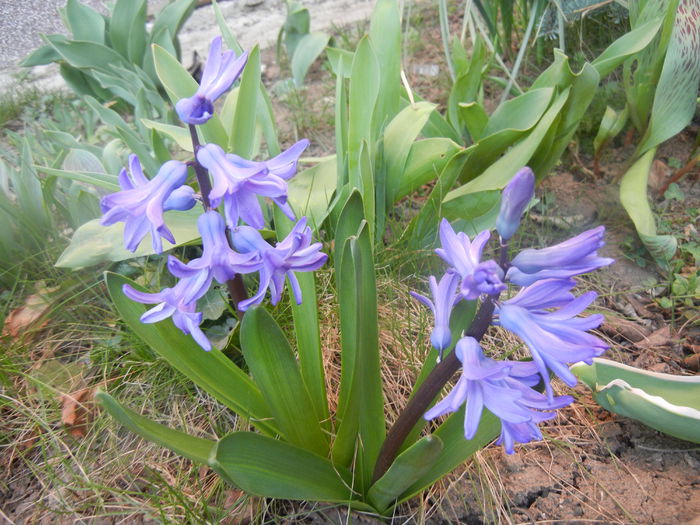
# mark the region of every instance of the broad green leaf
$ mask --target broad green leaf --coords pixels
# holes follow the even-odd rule
[[[646,132],[637,148],[636,154],[641,154],[665,141],[683,130],[691,121],[696,112],[698,88],[700,83],[700,38],[698,38],[698,12],[700,12],[700,2],[696,0],[688,0],[679,5],[660,76],[656,89],[650,118]]]
[[[611,106],[606,106],[606,110],[601,121],[598,131],[594,140],[594,152],[598,155],[601,150],[608,144],[621,132],[628,120],[629,112],[628,106],[619,112],[614,110]]]
[[[466,194],[458,198],[443,202],[442,215],[453,223],[454,227],[472,237],[485,230],[490,230],[494,228],[500,210],[501,192],[497,190],[485,190],[487,191]]]
[[[185,22],[190,17],[196,6],[198,0],[176,0],[167,5],[156,15],[151,32],[152,38],[150,43],[157,43],[163,45],[153,39],[157,35],[167,33],[174,42],[177,43],[177,35]],[[179,56],[179,49],[176,49],[176,56]]]
[[[243,54],[243,49],[229,28],[222,13],[217,1],[216,0],[212,0],[216,20],[221,34],[228,47],[234,51],[238,55]]]
[[[404,165],[395,200],[403,198],[424,185],[436,180],[446,165],[454,155],[463,149],[449,138],[431,138],[417,141],[412,143]]]
[[[448,417],[433,434],[443,443],[443,448],[438,457],[421,477],[404,491],[398,503],[406,501],[427,488],[467,460],[470,456],[496,438],[499,434],[501,426],[500,420],[486,409],[479,422],[479,428],[473,439],[467,440],[464,436],[464,405],[459,410]]]
[[[301,171],[288,181],[288,201],[298,215],[308,217],[309,224],[314,230],[318,230],[325,219],[336,187],[336,171],[335,158],[330,158],[314,166]]]
[[[267,147],[268,152],[270,156],[275,156],[281,153],[281,148],[279,142],[277,128],[271,100],[262,81],[259,86],[258,101],[257,105],[258,111],[258,123],[262,131]]]
[[[333,465],[326,459],[285,442],[249,432],[236,432],[221,439],[218,443],[211,464],[226,472],[236,485],[248,492],[259,496],[284,499],[346,503],[351,499],[353,495],[348,485],[351,475],[346,469]]]
[[[478,142],[483,136],[484,130],[488,122],[489,118],[484,108],[480,103],[474,101],[466,103],[462,102],[458,103],[457,111],[461,120],[465,125],[470,136],[474,142]]]
[[[156,130],[166,135],[175,141],[179,147],[185,151],[192,152],[193,149],[190,134],[188,129],[184,127],[172,125],[154,121],[149,119],[142,119],[142,122],[147,128]]]
[[[623,206],[632,220],[639,235],[645,246],[660,265],[665,266],[675,253],[677,246],[677,240],[672,235],[657,235],[655,221],[647,196],[647,181],[656,149],[654,147],[639,158],[622,177],[620,185],[620,199]]]
[[[370,20],[369,41],[378,65],[377,77],[380,96],[376,98],[376,106],[373,111],[372,122],[373,128],[372,135],[365,137],[371,146],[370,139],[377,139],[381,134],[381,129],[393,120],[399,109],[400,95],[402,90],[400,77],[401,63],[401,17],[396,0],[377,0]],[[369,99],[366,104],[374,104],[374,99]]]
[[[215,348],[208,352],[203,350],[193,339],[176,328],[170,319],[151,324],[141,323],[140,318],[147,309],[145,305],[130,300],[123,293],[122,288],[126,283],[141,291],[147,291],[131,280],[117,274],[106,272],[105,277],[108,290],[121,319],[126,323],[129,328],[174,368],[259,430],[272,435],[277,435],[279,430],[271,419],[272,414],[257,386],[246,374],[221,352]]]
[[[105,410],[116,420],[131,431],[150,441],[167,448],[180,455],[200,464],[208,465],[210,456],[217,442],[212,440],[196,437],[155,422],[123,406],[111,396],[104,392],[98,391],[95,396]]]
[[[102,15],[90,7],[77,0],[68,0],[63,11],[74,40],[95,42],[100,44],[104,44],[105,36],[105,20]]]
[[[343,78],[348,78],[351,76],[352,66],[354,55],[352,52],[338,48],[330,47],[326,51],[333,73],[337,76]]]
[[[124,223],[120,222],[110,226],[101,226],[98,218],[83,225],[75,231],[69,245],[63,252],[56,263],[57,267],[77,269],[109,261],[113,262],[154,254],[150,235],[148,233],[134,253],[125,250],[123,237]],[[165,212],[165,220],[176,239],[176,245],[171,245],[167,240],[163,240],[164,251],[191,241],[200,237],[197,227],[197,217],[202,213],[197,208],[185,212],[173,211]]]
[[[73,171],[58,169],[35,165],[34,168],[39,171],[46,174],[85,183],[94,186],[103,188],[112,192],[120,191],[120,187],[116,176],[99,172]]]
[[[429,435],[420,440],[397,457],[385,474],[370,487],[368,494],[368,498],[377,509],[382,510],[387,509],[395,503],[403,493],[407,489],[427,472],[434,462],[438,458],[443,447],[441,440],[433,435]]]
[[[396,115],[384,130],[384,156],[386,167],[386,200],[385,205],[389,210],[396,200],[399,189],[404,178],[406,164],[412,145],[428,120],[430,114],[437,106],[428,102],[419,102],[414,105],[409,105]]]
[[[342,189],[350,190],[347,188],[348,176],[348,120],[349,116],[348,99],[348,91],[347,84],[343,77],[339,76],[336,79],[335,108],[335,134],[336,156],[336,179],[337,197],[339,197]]]
[[[662,17],[658,17],[636,28],[619,38],[614,42],[591,63],[598,72],[601,78],[604,78],[620,65],[626,59],[642,50],[654,39],[663,21]]]
[[[230,151],[244,158],[251,158],[253,151],[254,138],[256,134],[256,123],[258,96],[260,81],[260,52],[258,46],[255,46],[250,53],[243,73],[238,93],[234,120],[232,133],[229,139],[229,145]]]
[[[321,347],[318,307],[316,293],[315,277],[313,272],[297,272],[296,277],[302,297],[302,303],[298,305],[290,293],[290,304],[294,321],[294,330],[296,338],[301,374],[315,408],[318,420],[323,426],[324,430],[330,430],[330,422],[327,399],[323,351]],[[286,217],[279,207],[275,206],[273,211],[277,237],[279,241],[285,238],[293,228],[294,223]]]
[[[642,370],[604,359],[596,358],[591,366],[581,363],[574,364],[571,369],[592,391],[597,402],[607,410],[636,419],[655,429],[685,440],[700,443],[700,376],[676,376]]]
[[[370,149],[367,143],[363,141],[361,147],[359,168],[360,180],[356,181],[350,180],[350,186],[359,187],[363,195],[364,216],[368,223],[370,239],[370,244],[374,244],[375,226],[378,232],[381,228],[380,224],[375,224],[376,217],[375,210],[375,187],[378,195],[381,184],[375,175],[369,150]]]
[[[340,269],[338,293],[340,309],[342,359],[341,367],[353,366],[354,371],[341,370],[341,381],[351,378],[350,388],[344,390],[341,383],[341,395],[346,395],[345,399],[339,399],[339,408],[343,406],[344,412],[336,414],[340,423],[333,451],[334,459],[345,466],[355,457],[355,481],[363,493],[370,486],[375,463],[386,434],[379,354],[376,287],[374,261],[367,222],[363,222],[357,235],[348,238],[343,247]],[[353,357],[352,362],[344,358],[346,352]]]
[[[280,327],[263,307],[257,306],[246,311],[241,324],[241,348],[252,375],[273,415],[275,425],[285,439],[289,443],[323,456],[327,455],[329,446],[328,438],[322,431],[314,404],[310,397],[303,380],[293,351]]]
[[[58,61],[62,58],[52,45],[47,44],[36,49],[23,59],[19,64],[22,67],[32,67],[40,65],[46,65]],[[67,40],[65,36],[60,35],[64,40]],[[59,35],[51,35],[55,38]]]
[[[300,40],[310,32],[310,14],[307,8],[300,3],[292,0],[287,3],[288,13],[284,24],[279,34],[284,34],[284,40],[288,56],[293,56]]]
[[[463,122],[460,122],[460,113],[458,109],[460,103],[470,103],[475,101],[482,86],[486,53],[481,38],[477,38],[474,45],[468,69],[459,74],[453,84],[448,97],[447,110],[447,120],[451,126],[459,135],[463,135]],[[475,141],[476,137],[472,135],[472,140]]]
[[[112,12],[109,28],[110,41],[113,47],[126,59],[137,66],[141,66],[146,46],[146,31],[145,27],[147,11],[147,0],[117,0]]]
[[[58,38],[51,35],[42,37],[56,50],[57,53],[73,67],[81,69],[95,69],[107,71],[110,65],[120,65],[128,68],[130,66],[121,55],[105,45],[94,42],[67,40],[63,37]]]
[[[327,46],[330,36],[325,33],[317,32],[312,32],[302,37],[298,43],[291,60],[291,68],[294,81],[296,87],[301,87],[308,71],[311,66]]]

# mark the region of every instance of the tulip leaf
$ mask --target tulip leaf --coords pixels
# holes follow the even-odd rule
[[[100,44],[104,44],[105,36],[105,20],[102,15],[90,7],[77,0],[67,0],[65,8],[61,11],[65,14],[65,18],[72,33],[74,40],[83,41],[92,41]]]
[[[418,441],[398,456],[384,475],[372,485],[368,493],[368,499],[378,509],[383,510],[388,508],[398,500],[405,490],[421,478],[438,458],[443,448],[442,440],[430,434]]]
[[[291,60],[291,68],[295,86],[301,87],[310,67],[326,48],[330,38],[329,34],[318,32],[312,32],[305,35],[299,40]]]
[[[168,34],[173,44],[177,45],[178,39],[174,38],[179,32],[185,22],[190,16],[194,10],[197,4],[197,0],[176,0],[163,7],[161,11],[156,15],[151,32],[151,43],[157,43],[155,37],[159,34]],[[179,56],[179,49],[175,48],[176,56]]]
[[[621,111],[615,111],[611,106],[606,106],[606,110],[601,121],[599,128],[593,143],[595,155],[599,155],[600,151],[616,137],[621,132],[628,120],[629,116],[629,107],[627,106]]]
[[[111,48],[97,42],[68,40],[61,35],[50,35],[43,37],[62,58],[72,66],[79,69],[95,69],[104,71],[108,71],[109,66],[114,65],[118,65],[129,67],[125,59],[118,53]]]
[[[207,465],[213,449],[216,445],[217,441],[192,436],[183,432],[171,429],[164,425],[155,422],[123,406],[106,392],[98,391],[95,396],[105,410],[116,420],[131,431],[150,441],[167,448],[172,451],[197,463]]]
[[[463,149],[449,138],[430,138],[412,142],[399,180],[395,200],[405,197],[422,186],[436,180],[444,168],[456,153]]]
[[[225,472],[235,484],[247,492],[263,497],[286,499],[346,503],[350,501],[353,495],[349,486],[351,475],[346,469],[331,464],[327,459],[285,442],[249,432],[235,432],[221,439],[216,447],[211,464]]]
[[[327,55],[333,72],[337,77],[348,78],[351,76],[352,64],[354,54],[349,51],[334,47],[327,48]]]
[[[110,41],[113,47],[128,61],[138,66],[142,64],[146,42],[146,31],[145,27],[147,11],[147,0],[117,0],[112,12],[109,28]]]
[[[601,78],[605,77],[609,74],[621,64],[629,57],[639,52],[652,42],[663,22],[663,17],[657,17],[632,30],[616,40],[602,53],[591,63],[598,72]]]
[[[643,370],[604,359],[595,358],[592,366],[579,362],[570,368],[593,392],[594,397],[601,406],[610,411],[638,420],[655,429],[670,435],[700,444],[700,376],[677,376]]]
[[[263,307],[259,306],[248,309],[243,317],[241,328],[241,348],[252,375],[271,411],[276,425],[287,442],[320,455],[326,455],[329,447],[328,438],[322,431],[316,411],[303,380],[293,351],[280,327]]]
[[[141,323],[140,318],[147,309],[145,305],[132,301],[123,294],[122,287],[127,284],[140,291],[147,291],[129,279],[115,273],[105,272],[105,279],[110,295],[121,318],[133,332],[141,338],[155,352],[181,373],[248,422],[263,432],[273,435],[279,434],[279,430],[271,420],[272,414],[258,387],[245,373],[220,351],[215,348],[206,352],[190,337],[175,327],[170,319],[151,324]]]
[[[166,135],[176,142],[179,148],[183,149],[185,151],[192,152],[193,148],[189,130],[185,127],[168,124],[147,119],[142,119],[142,122],[147,128],[156,130]]]

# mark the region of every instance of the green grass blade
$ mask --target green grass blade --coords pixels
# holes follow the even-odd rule
[[[127,298],[122,291],[123,284],[129,284],[137,289],[144,290],[131,280],[117,274],[106,272],[105,279],[110,295],[121,318],[131,330],[172,366],[222,403],[263,432],[273,435],[279,434],[279,430],[271,420],[272,414],[258,387],[247,375],[222,353],[216,349],[206,352],[190,337],[185,335],[168,320],[152,324],[145,324],[140,321],[141,315],[146,311],[146,307]]]
[[[290,443],[323,456],[327,454],[329,445],[328,438],[322,431],[314,404],[310,397],[303,380],[293,351],[279,325],[263,307],[258,306],[248,310],[243,318],[241,329],[241,347],[246,361],[257,384],[273,415],[275,423],[286,440]]]
[[[146,439],[169,449],[174,452],[195,462],[207,465],[213,448],[217,445],[217,441],[192,436],[183,432],[171,429],[164,425],[155,422],[125,407],[105,392],[97,392],[95,397],[109,414],[120,423],[131,431]]]

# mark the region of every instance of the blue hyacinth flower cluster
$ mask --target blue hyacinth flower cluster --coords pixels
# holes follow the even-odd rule
[[[441,352],[451,346],[450,318],[452,310],[459,301],[480,299],[493,302],[492,324],[500,326],[517,335],[529,349],[532,360],[527,362],[497,361],[485,355],[478,341],[466,335],[455,344],[455,354],[462,366],[461,376],[451,392],[423,415],[429,420],[465,406],[464,434],[468,440],[475,436],[484,406],[501,420],[500,441],[508,453],[513,453],[515,443],[525,443],[542,437],[537,423],[554,417],[554,410],[568,405],[573,399],[569,396],[554,396],[549,374],[554,374],[570,386],[576,385],[576,377],[569,371],[568,363],[583,361],[590,364],[593,357],[601,355],[609,346],[588,331],[602,324],[602,315],[579,316],[596,298],[595,291],[576,296],[571,292],[576,284],[574,277],[610,264],[614,261],[596,254],[604,243],[604,227],[595,228],[554,246],[542,249],[526,249],[508,261],[508,241],[518,230],[523,213],[534,194],[535,174],[528,168],[522,168],[504,189],[496,228],[500,236],[500,261],[481,261],[483,250],[490,236],[489,231],[480,232],[472,241],[463,233],[456,233],[448,221],[443,219],[439,233],[441,246],[435,251],[449,266],[439,281],[434,277],[429,278],[432,298],[413,293],[416,298],[432,310],[435,320],[430,343]],[[522,287],[511,299],[499,300],[508,283]],[[541,381],[544,385],[544,394],[534,388]]]
[[[205,209],[197,221],[202,240],[202,256],[185,263],[172,256],[168,258],[168,269],[178,280],[176,284],[157,293],[145,293],[125,284],[123,291],[133,301],[155,305],[140,318],[143,323],[154,323],[170,317],[178,328],[191,336],[204,350],[211,350],[211,344],[201,329],[202,313],[197,310],[197,303],[215,281],[221,284],[229,283],[237,275],[259,273],[259,290],[254,296],[237,303],[240,312],[262,302],[269,288],[274,305],[280,300],[286,277],[290,283],[295,300],[301,304],[301,291],[294,272],[316,270],[326,262],[328,256],[321,252],[321,243],[313,243],[311,231],[305,217],[299,220],[287,237],[273,246],[264,239],[258,231],[266,226],[260,198],[270,198],[290,220],[297,220],[287,201],[287,181],[296,174],[298,159],[309,143],[305,138],[271,160],[257,162],[226,152],[217,144],[200,144],[195,126],[204,124],[214,116],[214,102],[236,82],[246,64],[247,54],[236,57],[233,51],[222,52],[221,37],[215,37],[212,42],[199,86],[194,95],[176,102],[176,111],[181,120],[189,125],[195,153],[194,160],[186,163],[175,160],[166,161],[152,179],[146,178],[136,155],[130,155],[129,170],[123,169],[119,176],[121,191],[105,196],[101,202],[103,216],[100,223],[106,226],[124,221],[124,244],[133,253],[149,232],[154,253],[163,253],[162,238],[175,245],[175,238],[165,222],[164,212],[171,210],[188,211],[200,200]],[[190,167],[194,168],[202,194],[187,184]]]

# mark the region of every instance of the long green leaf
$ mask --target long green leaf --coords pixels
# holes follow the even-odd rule
[[[620,65],[626,59],[642,50],[653,40],[662,24],[663,18],[658,17],[638,27],[622,36],[614,42],[591,63],[597,70],[601,78],[604,78]]]
[[[300,216],[306,216],[312,229],[319,230],[328,213],[333,194],[336,189],[336,162],[334,157],[301,171],[288,181],[288,201],[295,212]]]
[[[383,510],[388,508],[400,498],[404,491],[426,474],[443,449],[443,444],[439,438],[429,435],[420,440],[397,457],[384,475],[372,485],[368,493],[368,498],[377,509]]]
[[[236,484],[245,491],[259,496],[284,499],[346,503],[352,499],[353,495],[348,483],[352,476],[347,470],[333,465],[324,458],[284,442],[249,432],[237,432],[227,436],[219,441],[212,464],[224,470]]]
[[[96,69],[106,71],[110,65],[120,65],[125,67],[129,67],[128,63],[121,55],[105,45],[89,41],[84,41],[66,40],[63,36],[57,37],[52,35],[43,37],[62,58],[75,68],[86,69]]]
[[[241,329],[241,345],[244,356],[254,378],[273,415],[275,423],[287,442],[322,456],[327,454],[329,445],[328,438],[322,431],[314,404],[310,397],[303,380],[293,351],[280,327],[263,307],[253,307],[247,311],[243,318]]]
[[[173,44],[177,44],[177,35],[185,22],[189,18],[196,6],[198,0],[176,0],[167,5],[156,15],[151,32],[152,37],[151,43],[157,43],[154,38],[157,34],[163,34],[167,33],[173,41]],[[179,56],[179,49],[176,48],[176,56]],[[150,50],[146,50],[147,54],[150,54]]]
[[[82,3],[78,0],[68,0],[63,12],[73,35],[74,40],[92,41],[100,44],[104,44],[105,36],[105,20],[102,15],[90,7]]]
[[[147,11],[147,0],[117,0],[112,13],[109,29],[110,39],[113,47],[126,59],[133,64],[140,66],[143,60],[144,52],[146,48],[146,31],[145,26]]]
[[[254,138],[256,134],[256,123],[258,96],[260,81],[260,52],[258,46],[255,46],[250,53],[244,70],[238,95],[232,133],[229,144],[231,151],[245,158],[250,158],[253,151]]]
[[[110,174],[95,172],[79,171],[71,171],[36,165],[35,169],[48,175],[61,177],[67,179],[74,180],[88,184],[106,189],[112,192],[120,191],[120,187],[116,176]]]
[[[147,128],[156,130],[163,133],[172,139],[177,143],[178,147],[191,153],[193,148],[191,139],[188,128],[155,121],[148,119],[142,119],[142,122]]]
[[[629,169],[624,175],[620,184],[620,201],[632,220],[639,235],[645,246],[660,265],[666,266],[675,253],[677,246],[677,240],[672,235],[657,235],[655,221],[647,196],[647,181],[656,149],[653,148],[640,157]]]
[[[313,32],[303,36],[299,41],[291,60],[291,68],[295,86],[301,87],[310,67],[326,48],[330,38],[329,34],[318,32]]]
[[[401,176],[395,199],[400,199],[408,195],[422,186],[435,180],[439,177],[444,168],[454,155],[463,149],[449,138],[431,138],[412,142]]]
[[[213,449],[217,445],[217,441],[192,436],[183,432],[171,429],[164,425],[155,422],[123,406],[111,396],[104,392],[98,391],[95,396],[105,410],[116,420],[131,431],[146,439],[169,449],[174,452],[195,462],[207,465]]]
[[[377,60],[379,89],[381,96],[376,99],[376,106],[373,113],[373,132],[371,137],[376,138],[380,135],[381,129],[391,121],[398,112],[401,89],[400,71],[401,67],[401,31],[400,14],[396,0],[378,0],[375,5],[370,22],[369,39]],[[366,103],[374,103],[373,98]],[[369,142],[370,137],[366,137]]]
[[[130,300],[123,293],[122,289],[125,283],[144,292],[144,289],[129,279],[117,274],[106,272],[105,279],[110,295],[121,318],[129,327],[134,332],[160,356],[181,373],[261,431],[273,435],[279,434],[279,430],[271,419],[272,414],[259,389],[247,375],[220,351],[216,349],[206,352],[190,337],[184,334],[168,320],[152,324],[141,323],[140,318],[146,310],[145,306]]]

